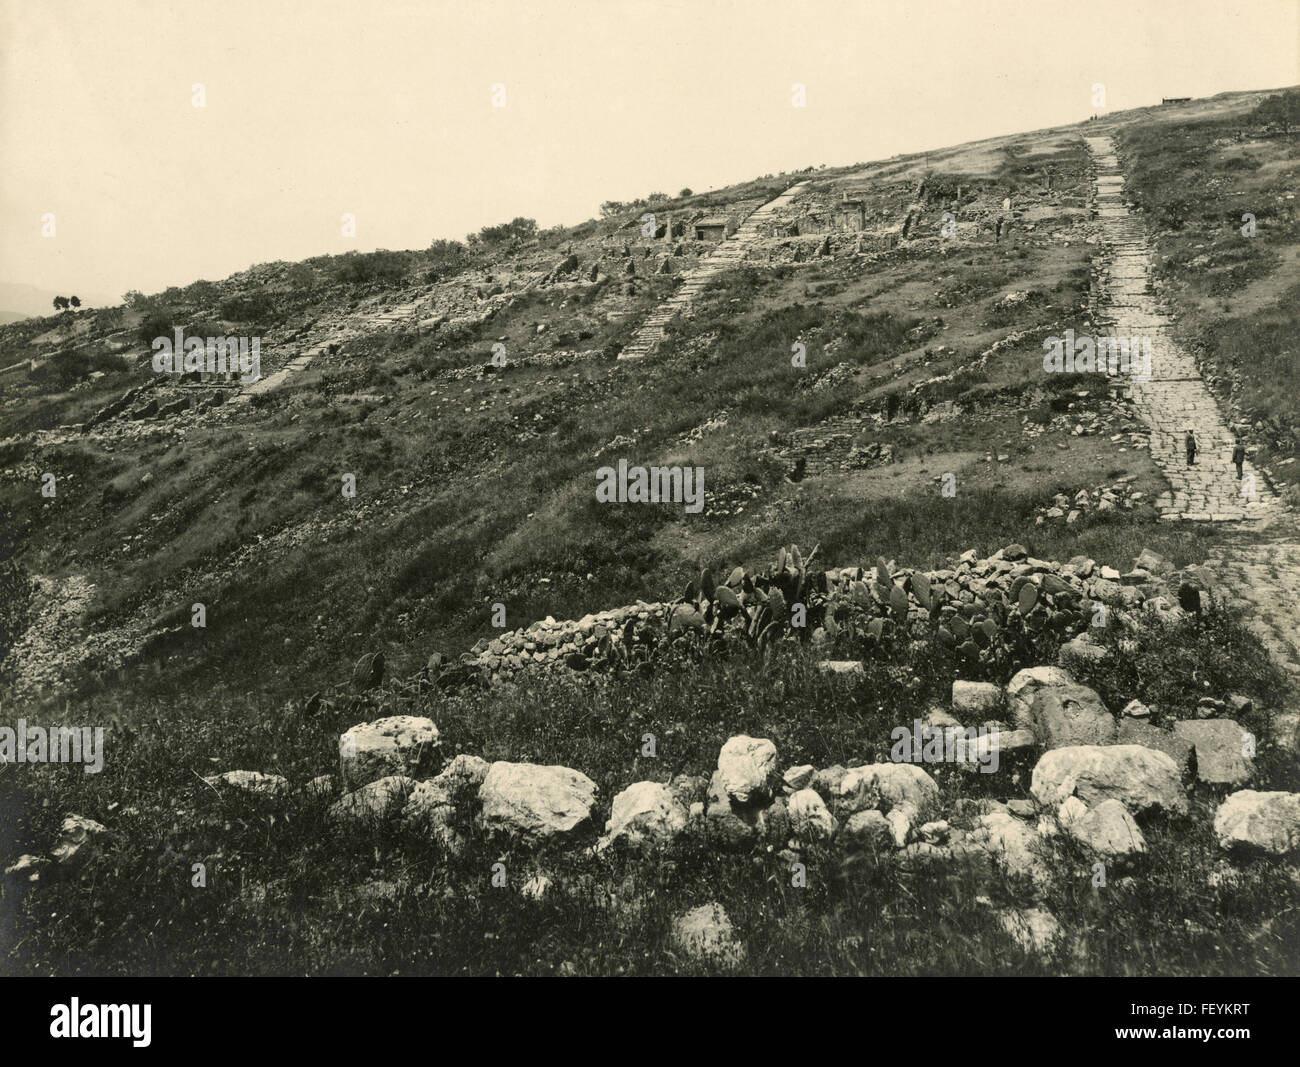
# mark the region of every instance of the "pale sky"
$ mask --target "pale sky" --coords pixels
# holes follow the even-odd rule
[[[546,226],[592,218],[601,201],[708,188],[807,165],[839,165],[1081,120],[1091,113],[1092,85],[1105,84],[1109,110],[1148,105],[1167,97],[1300,84],[1300,0],[542,0],[108,0],[0,0],[0,280],[99,297],[220,278],[257,262],[373,248],[416,248],[524,214]],[[356,214],[356,238],[341,235],[343,213]],[[792,84],[805,84],[807,107],[792,107]],[[55,237],[42,237],[42,215],[55,214]],[[193,107],[194,83],[203,84],[207,106]],[[505,107],[491,106],[495,84],[505,86]]]

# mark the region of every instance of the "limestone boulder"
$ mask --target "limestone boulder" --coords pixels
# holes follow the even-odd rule
[[[1061,646],[1059,655],[1062,663],[1068,667],[1072,664],[1084,668],[1098,664],[1107,654],[1105,647],[1096,642],[1092,636],[1085,631]]]
[[[872,808],[854,813],[848,818],[840,832],[840,841],[847,846],[871,850],[893,845],[893,831],[883,814],[877,809]]]
[[[1053,749],[1043,754],[1032,772],[1031,793],[1040,804],[1055,809],[1070,795],[1077,795],[1090,809],[1109,799],[1119,800],[1137,818],[1151,812],[1185,815],[1189,808],[1187,796],[1182,787],[1178,768],[1171,757],[1164,753],[1138,745],[1083,745]]]
[[[1135,744],[1166,753],[1175,761],[1182,779],[1189,779],[1195,770],[1195,747],[1190,741],[1170,730],[1156,727],[1140,719],[1125,718],[1120,722],[1117,743],[1122,745]]]
[[[900,806],[909,806],[914,813],[921,814],[938,798],[939,788],[933,778],[921,768],[913,764],[895,763],[882,763],[848,769],[839,783],[835,795],[839,809],[845,813],[853,813],[872,808],[880,808],[886,812]]]
[[[688,812],[667,785],[643,780],[629,786],[614,797],[611,816],[605,827],[606,832],[597,845],[598,850],[616,843],[622,843],[632,847],[670,842],[685,829],[688,821]]]
[[[395,820],[401,816],[407,799],[416,786],[416,782],[408,777],[392,775],[368,783],[342,797],[329,808],[327,814],[330,820],[338,824],[362,827]]]
[[[788,800],[788,811],[792,835],[796,837],[809,840],[828,840],[835,834],[836,822],[819,793],[809,787],[793,793]]]
[[[356,725],[340,736],[339,745],[341,773],[346,786],[353,789],[382,778],[395,775],[418,778],[432,766],[439,743],[439,732],[432,720],[424,717],[398,715]]]
[[[817,770],[811,765],[799,765],[787,769],[782,776],[783,786],[785,790],[792,793],[810,787]]]
[[[479,790],[480,824],[487,832],[499,832],[518,837],[547,839],[570,834],[589,822],[595,809],[597,785],[586,776],[570,768],[498,761],[491,764]]]
[[[1038,666],[1020,670],[1012,678],[1006,687],[1007,709],[1017,728],[1032,728],[1033,722],[1031,710],[1034,698],[1042,688],[1061,687],[1075,684],[1075,677],[1063,668],[1054,666]]]
[[[465,843],[458,826],[458,811],[455,799],[448,789],[434,780],[428,780],[417,783],[408,796],[402,815],[405,826],[411,832],[435,841],[449,852],[458,853],[463,850]]]
[[[1043,746],[1049,749],[1078,745],[1104,745],[1113,742],[1118,734],[1115,720],[1094,690],[1085,686],[1074,684],[1043,688],[1035,695],[1031,709],[1036,737]]]
[[[959,718],[969,721],[992,715],[1001,705],[1003,694],[1000,687],[991,683],[959,680],[955,680],[952,685],[951,703],[953,714]]]
[[[997,914],[1002,928],[1025,953],[1040,957],[1048,956],[1061,934],[1060,923],[1051,913],[1041,908],[1005,909]]]
[[[1235,721],[1228,719],[1206,719],[1174,722],[1172,731],[1179,738],[1191,744],[1195,750],[1197,779],[1204,784],[1234,787],[1246,784],[1255,777],[1254,760],[1244,753],[1253,750],[1253,738]]]
[[[1007,874],[1032,880],[1036,885],[1044,883],[1049,877],[1049,867],[1042,840],[1033,827],[1007,812],[996,811],[979,817],[970,838],[971,843],[987,851]]]
[[[724,744],[719,754],[717,767],[722,787],[730,798],[742,804],[757,802],[771,796],[774,779],[777,775],[777,749],[771,740],[740,735],[731,738]]]
[[[1213,826],[1220,847],[1247,854],[1285,855],[1300,849],[1300,793],[1273,791],[1240,790],[1229,795],[1216,811]]]
[[[1153,551],[1144,548],[1140,554],[1133,561],[1133,569],[1146,571],[1154,575],[1166,575],[1173,572],[1175,568],[1171,562]]]
[[[817,667],[821,672],[847,676],[866,676],[863,662],[855,660],[838,661],[834,660],[818,661]]]
[[[1074,818],[1062,819],[1062,825],[1068,834],[1095,853],[1112,860],[1126,860],[1146,852],[1145,839],[1133,818],[1120,801],[1112,799],[1104,801]],[[1069,797],[1066,804],[1072,801],[1081,804],[1077,797]]]
[[[459,807],[471,801],[476,795],[489,770],[489,763],[480,757],[466,754],[459,754],[450,761],[432,781],[436,785],[446,792],[453,804]]]

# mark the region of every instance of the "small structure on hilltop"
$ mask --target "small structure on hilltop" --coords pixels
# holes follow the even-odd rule
[[[1185,103],[1190,102],[1192,98],[1188,97],[1182,97],[1178,98],[1163,98],[1161,103],[1164,105]]]
[[[693,224],[695,240],[720,242],[725,239],[729,220],[723,217],[707,217],[696,220]]]

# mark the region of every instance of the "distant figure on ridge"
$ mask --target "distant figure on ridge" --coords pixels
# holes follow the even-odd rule
[[[1185,440],[1186,460],[1189,467],[1194,465],[1195,457],[1197,450],[1197,443],[1192,429],[1188,429]]]
[[[1232,455],[1232,461],[1236,467],[1236,475],[1238,480],[1243,479],[1243,465],[1246,454],[1245,448],[1242,439],[1238,436]]]

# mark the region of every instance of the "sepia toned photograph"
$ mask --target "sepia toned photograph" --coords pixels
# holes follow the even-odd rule
[[[162,1047],[162,1009],[133,981],[165,978],[732,977],[1267,979],[1300,974],[1300,6],[1295,0],[451,0],[0,0],[0,976],[55,979],[28,1028],[40,1039]],[[1144,1001],[1113,981],[1096,1039],[1250,1040],[1252,1020],[1223,990]]]

